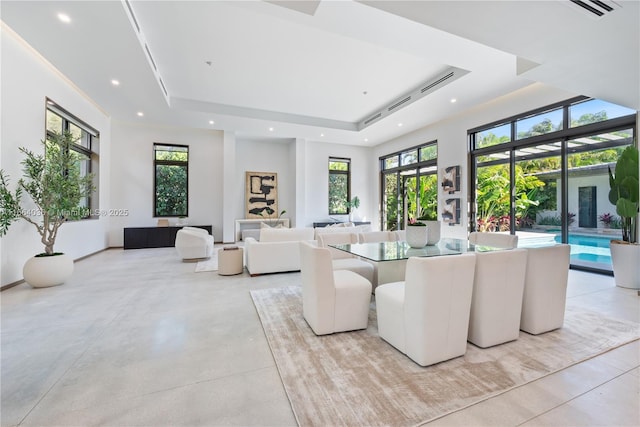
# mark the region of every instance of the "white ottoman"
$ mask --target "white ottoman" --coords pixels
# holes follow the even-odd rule
[[[232,246],[228,247],[224,247],[218,251],[218,275],[232,275],[241,274],[243,271],[243,249],[236,246]]]

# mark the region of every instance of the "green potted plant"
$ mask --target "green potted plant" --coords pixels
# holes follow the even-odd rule
[[[358,196],[354,196],[348,203],[349,213],[349,221],[352,222],[353,220],[353,214],[355,209],[359,208],[360,204],[360,200]]]
[[[23,275],[26,282],[35,287],[53,286],[61,284],[70,277],[73,271],[73,259],[67,255],[54,251],[54,246],[60,227],[67,221],[80,219],[88,215],[90,209],[79,207],[82,199],[90,196],[94,190],[92,174],[81,176],[79,167],[80,155],[72,149],[74,138],[70,132],[58,133],[42,141],[45,154],[37,154],[25,148],[19,148],[25,157],[22,161],[24,178],[20,178],[14,191],[9,188],[10,180],[4,171],[0,170],[0,236],[4,236],[13,222],[22,219],[36,227],[45,251],[27,260],[23,269]],[[32,204],[22,198],[25,193],[30,197]]]
[[[282,210],[277,217],[273,218],[270,214],[266,216],[264,215],[264,211],[260,212],[259,215],[267,220],[265,224],[272,228],[274,227],[278,227],[278,226],[283,215],[286,214],[286,210]],[[275,214],[275,210],[273,213]]]
[[[639,207],[639,161],[638,148],[629,145],[620,155],[615,166],[615,175],[609,167],[609,180],[610,186],[609,199],[612,204],[616,206],[616,213],[620,216],[622,229],[622,240],[612,240],[610,246],[614,274],[616,285],[629,288],[640,289],[640,272],[639,268],[640,250],[637,239],[637,222]]]

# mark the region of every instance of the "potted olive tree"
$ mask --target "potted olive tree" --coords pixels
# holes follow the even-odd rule
[[[22,219],[33,225],[39,234],[45,251],[27,260],[23,269],[23,275],[26,282],[35,287],[53,286],[61,284],[70,277],[73,271],[73,259],[67,255],[54,251],[54,245],[60,227],[67,221],[80,219],[88,215],[88,208],[80,208],[81,200],[90,196],[94,190],[92,174],[80,175],[80,154],[73,150],[74,138],[70,132],[55,134],[43,141],[44,154],[37,154],[25,148],[19,148],[25,157],[22,161],[24,178],[20,178],[14,191],[9,188],[10,181],[4,171],[0,170],[0,236],[4,236],[13,222]],[[31,201],[23,199],[25,192]]]
[[[617,286],[629,288],[640,289],[640,246],[637,239],[637,222],[639,207],[639,161],[638,148],[629,145],[619,156],[615,169],[615,175],[609,168],[609,178],[610,186],[609,201],[616,206],[616,213],[621,217],[622,233],[622,240],[612,240],[610,246],[615,281]]]

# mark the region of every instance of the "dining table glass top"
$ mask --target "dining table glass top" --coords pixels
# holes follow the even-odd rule
[[[448,255],[455,255],[470,252],[486,252],[491,251],[504,250],[504,248],[498,248],[482,245],[472,245],[469,241],[464,239],[443,238],[435,245],[425,246],[422,248],[412,248],[407,243],[402,241],[396,242],[385,242],[329,245],[329,246],[375,262],[393,261],[404,260],[410,257],[428,257]]]

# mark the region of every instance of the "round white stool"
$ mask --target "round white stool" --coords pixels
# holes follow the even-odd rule
[[[218,251],[218,275],[232,275],[241,274],[243,271],[243,248],[233,246],[231,247],[224,247]]]

